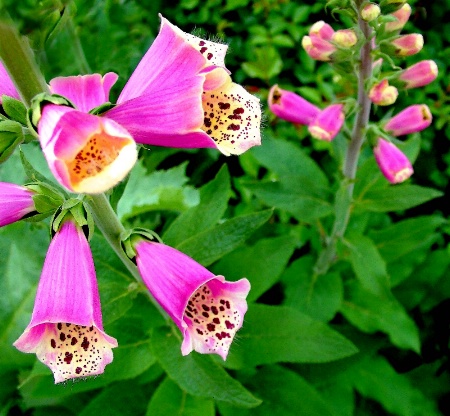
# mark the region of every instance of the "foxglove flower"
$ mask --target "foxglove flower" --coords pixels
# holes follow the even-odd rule
[[[380,14],[380,7],[377,5],[373,3],[369,3],[364,6],[361,11],[361,15],[362,19],[368,22],[372,21],[377,18]]]
[[[300,96],[292,92],[279,88],[277,84],[270,89],[268,102],[270,110],[279,117],[290,122],[304,125],[308,125],[320,114],[320,109],[309,102]]]
[[[19,93],[18,92],[15,86],[6,70],[1,61],[0,62],[0,106],[2,103],[2,95],[5,95],[16,99],[20,99]]]
[[[415,64],[403,71],[399,77],[399,80],[404,82],[406,89],[421,87],[427,85],[436,79],[438,72],[438,68],[435,62],[431,60],[425,60],[419,62]]]
[[[70,220],[65,222],[52,239],[46,257],[37,291],[35,303],[30,323],[23,333],[14,344],[16,348],[23,352],[36,354],[39,359],[53,371],[55,384],[73,378],[84,377],[103,373],[105,366],[113,360],[112,348],[117,347],[117,341],[106,334],[103,330],[99,296],[91,251],[83,231]]]
[[[385,28],[387,31],[391,32],[396,31],[400,31],[405,25],[409,19],[411,14],[411,7],[408,3],[404,3],[402,7],[393,13],[392,12],[392,16],[397,20],[390,22],[386,23]]]
[[[175,249],[163,244],[141,240],[134,246],[137,253],[136,260],[139,271],[146,285],[151,293],[177,325],[184,337],[181,348],[182,355],[187,355],[193,350],[202,353],[215,353],[226,359],[230,346],[237,331],[241,328],[247,308],[246,297],[250,289],[250,283],[244,278],[236,282],[226,282],[223,276],[216,276],[191,258]]]
[[[330,42],[335,32],[332,27],[323,21],[316,22],[310,29],[309,35],[302,38],[302,46],[310,57],[316,60],[325,61],[331,61],[331,55],[336,51],[336,47]]]
[[[377,105],[381,106],[385,106],[393,104],[396,100],[398,96],[398,91],[396,87],[390,86],[386,78],[379,83],[375,85],[370,89],[369,93],[369,97],[372,102]]]
[[[406,35],[400,36],[391,41],[389,49],[397,56],[400,57],[404,57],[413,55],[421,51],[424,44],[424,40],[422,34],[410,34]]]
[[[423,104],[416,104],[408,107],[390,119],[384,126],[385,131],[386,131],[394,136],[400,136],[420,131],[428,127],[432,121],[432,115],[427,105]]]
[[[0,182],[0,226],[3,226],[12,223],[21,219],[28,214],[36,210],[33,200],[33,192],[25,187],[10,183]]]
[[[382,173],[390,183],[394,184],[403,182],[413,174],[413,169],[411,164],[406,155],[399,150],[395,145],[379,137],[378,142],[373,151],[377,163]]]
[[[327,107],[319,113],[315,119],[309,124],[308,129],[311,135],[315,138],[322,140],[329,141],[333,140],[340,130],[344,122],[345,116],[344,118],[343,105],[341,104],[334,104]]]
[[[356,34],[354,30],[352,29],[341,29],[343,30],[338,30],[334,33],[332,37],[332,41],[339,46],[343,48],[350,48],[356,44],[358,39]]]

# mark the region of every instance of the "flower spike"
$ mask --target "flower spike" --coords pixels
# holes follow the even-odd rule
[[[148,289],[177,325],[184,337],[181,349],[182,354],[186,355],[195,350],[200,353],[215,353],[226,359],[230,346],[237,331],[241,328],[247,308],[246,297],[250,289],[250,284],[247,279],[241,279],[236,282],[227,282],[223,276],[216,276],[191,258],[177,250],[165,244],[142,240],[133,245],[137,254],[136,260],[139,271]]]
[[[33,192],[30,190],[24,187],[10,183],[0,182],[0,226],[3,226],[12,223],[21,219],[28,214],[36,210],[33,200]]]
[[[38,288],[34,307],[30,323],[14,345],[19,351],[36,354],[38,358],[53,371],[55,383],[59,383],[69,379],[101,374],[113,358],[112,348],[117,347],[117,341],[105,333],[103,329],[99,297],[92,254],[83,231],[70,220],[65,222],[52,239],[47,253]]]

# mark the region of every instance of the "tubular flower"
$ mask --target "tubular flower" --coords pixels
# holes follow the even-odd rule
[[[379,137],[378,142],[373,151],[377,163],[382,173],[388,181],[394,184],[403,182],[413,174],[413,169],[411,164],[406,155],[399,150],[395,145]]]
[[[309,102],[300,96],[292,92],[279,88],[277,84],[270,89],[268,102],[270,110],[279,117],[287,121],[304,125],[309,125],[320,112],[320,109]]]
[[[335,32],[332,37],[332,41],[336,43],[339,46],[343,48],[349,48],[353,46],[357,43],[357,37],[355,31],[352,29],[343,29]]]
[[[310,57],[316,60],[325,61],[331,61],[331,55],[336,51],[336,47],[330,43],[335,32],[332,27],[323,21],[319,21],[312,25],[309,31],[309,36],[304,36],[302,39],[302,46]]]
[[[423,104],[416,104],[408,107],[390,119],[384,126],[384,130],[395,136],[400,136],[420,131],[428,127],[432,121],[432,115],[427,105]]]
[[[343,104],[334,104],[327,107],[319,113],[317,117],[309,125],[308,129],[310,133],[313,137],[321,140],[330,141],[338,134],[344,122]]]
[[[427,85],[436,79],[438,72],[438,68],[435,62],[431,60],[425,60],[419,62],[415,64],[403,71],[399,77],[399,79],[405,83],[405,89],[421,87]]]
[[[414,55],[422,50],[424,44],[424,40],[422,34],[409,34],[407,35],[399,36],[391,42],[391,48],[393,48],[393,51],[396,56],[403,57]]]
[[[19,93],[18,92],[14,84],[8,74],[5,67],[3,65],[1,61],[0,62],[0,106],[2,103],[2,95],[5,95],[16,99],[20,99]]]
[[[12,223],[21,219],[26,215],[36,210],[32,197],[34,192],[24,187],[10,183],[0,182],[0,226],[3,226]]]
[[[215,353],[226,359],[230,346],[237,331],[241,328],[247,308],[246,297],[250,289],[250,284],[247,279],[241,279],[236,282],[227,282],[223,276],[216,276],[191,258],[175,249],[163,244],[142,240],[134,245],[137,254],[136,258],[138,269],[148,289],[177,325],[184,337],[181,348],[182,355],[187,355],[193,350],[204,354]]]
[[[103,330],[99,296],[91,251],[83,231],[71,221],[66,221],[52,239],[44,264],[38,288],[31,321],[19,339],[13,345],[22,352],[35,353],[40,360],[51,369],[54,375],[55,384],[73,378],[84,377],[103,373],[105,366],[113,360],[112,348],[117,347],[117,341],[106,334]]]
[[[385,29],[390,32],[396,31],[400,31],[405,25],[409,19],[411,14],[411,7],[408,3],[404,3],[402,7],[393,13],[392,12],[392,16],[397,20],[390,22],[386,23]]]
[[[372,102],[377,105],[381,106],[385,106],[393,104],[396,100],[398,96],[398,91],[396,87],[390,86],[386,78],[379,83],[373,86],[369,92],[369,97]]]

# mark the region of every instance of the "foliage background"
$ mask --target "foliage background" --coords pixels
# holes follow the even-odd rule
[[[145,290],[129,276],[99,233],[91,241],[98,274],[106,331],[120,341],[113,362],[99,378],[56,386],[48,369],[36,361],[35,356],[18,353],[11,345],[28,323],[38,280],[49,239],[47,224],[18,223],[0,229],[0,414],[55,415],[215,415],[441,415],[450,403],[450,306],[448,201],[446,197],[450,171],[449,80],[450,2],[410,1],[414,13],[404,32],[423,32],[426,44],[422,53],[407,60],[434,59],[439,66],[439,78],[429,86],[402,94],[395,105],[394,113],[411,103],[428,103],[435,121],[424,133],[411,136],[403,149],[416,158],[414,179],[405,185],[389,187],[376,168],[369,150],[363,151],[356,189],[357,202],[346,238],[339,252],[341,260],[316,282],[311,271],[325,231],[332,224],[333,196],[336,191],[345,140],[339,136],[332,144],[311,140],[304,129],[276,119],[266,110],[262,146],[237,157],[228,158],[209,150],[144,149],[127,185],[114,192],[118,213],[127,225],[147,226],[159,232],[164,240],[232,281],[246,275],[252,284],[248,314],[227,361],[194,353],[184,359],[179,352],[180,340],[177,330],[167,325],[145,295]],[[343,97],[345,79],[335,77],[329,65],[312,61],[299,46],[302,37],[316,20],[326,19],[335,29],[346,26],[324,11],[325,1],[292,2],[285,0],[183,0],[174,5],[160,0],[129,1],[121,0],[60,2],[24,0],[19,3],[7,0],[3,4],[30,40],[46,78],[90,72],[116,72],[121,76],[113,91],[115,97],[159,30],[158,12],[186,31],[221,38],[231,46],[226,62],[235,80],[260,96],[265,111],[268,88],[276,82],[318,104]],[[17,153],[0,167],[0,180],[24,183],[26,179]],[[48,172],[38,148],[28,144],[23,150],[38,170]]]

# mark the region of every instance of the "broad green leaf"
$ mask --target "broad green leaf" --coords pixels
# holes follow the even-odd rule
[[[274,238],[260,240],[252,246],[248,246],[240,248],[225,256],[214,265],[212,271],[218,274],[226,276],[228,279],[237,280],[244,276],[249,279],[251,283],[251,289],[247,301],[254,301],[274,284],[278,279],[293,252],[295,246],[295,242],[293,238],[289,236],[282,236]]]
[[[345,376],[349,377],[356,390],[363,396],[378,401],[389,412],[396,415],[409,416],[425,415],[430,416],[438,416],[441,414],[437,409],[434,401],[426,397],[421,391],[414,387],[405,374],[398,374],[383,357],[377,356],[375,357],[370,357],[351,367]]]
[[[176,248],[190,256],[203,265],[207,266],[233,250],[241,244],[258,228],[262,225],[273,215],[271,210],[262,211],[239,216],[231,219],[215,227],[202,232],[182,242]]]
[[[2,106],[4,111],[11,119],[19,122],[23,125],[27,126],[27,109],[22,101],[13,98],[5,95],[2,98]]]
[[[214,403],[212,400],[199,397],[194,397],[181,390],[170,378],[166,378],[159,386],[153,395],[150,401],[147,409],[146,416],[215,416]]]
[[[387,297],[385,296],[381,297],[363,288],[361,284],[357,281],[350,281],[345,288],[346,294],[345,299],[341,308],[341,313],[354,325],[362,331],[372,333],[379,331],[386,333],[393,344],[401,348],[411,349],[419,353],[420,349],[420,343],[418,329],[403,307],[393,296]]]
[[[242,68],[251,78],[259,78],[267,82],[281,72],[283,66],[283,62],[278,52],[274,47],[265,45],[267,46],[265,47],[254,48],[253,52],[256,56],[256,60],[252,62],[246,62],[242,63]]]
[[[324,198],[327,196],[328,180],[320,167],[309,156],[293,143],[274,137],[267,137],[264,142],[264,146],[257,147],[253,147],[250,151],[262,165],[269,169],[276,174],[282,183],[292,186],[290,190],[300,194],[307,195],[316,196]]]
[[[254,366],[282,362],[315,363],[327,362],[347,357],[356,353],[357,349],[351,342],[323,322],[317,321],[302,313],[292,308],[281,306],[274,306],[251,304],[245,318],[244,326],[238,333],[237,337],[239,342],[232,346],[231,352],[227,360],[227,366],[234,369],[240,369],[246,366]]]
[[[153,333],[152,340],[154,351],[157,356],[160,363],[166,371],[171,379],[175,381],[184,391],[192,395],[226,402],[239,407],[251,408],[259,405],[262,402],[256,398],[237,381],[230,376],[227,372],[208,355],[200,355],[193,352],[188,355],[183,357],[180,350],[181,344],[180,338],[174,334],[174,332],[166,327],[157,328]]]
[[[406,184],[402,184],[382,189],[371,190],[364,194],[363,198],[355,201],[355,208],[376,212],[386,212],[404,210],[417,206],[435,198],[441,197],[443,193],[437,190],[416,185]]]
[[[163,239],[165,243],[172,246],[176,246],[185,240],[215,225],[222,217],[225,212],[231,192],[230,183],[230,178],[226,164],[217,174],[216,178],[205,185],[200,190],[200,203],[179,215],[172,223],[164,234]]]
[[[281,278],[284,288],[285,296],[284,305],[298,310],[319,321],[327,322],[333,318],[340,307],[343,297],[343,289],[342,280],[339,274],[335,273],[329,273],[318,276],[313,273],[314,259],[310,256],[303,256],[295,261],[286,269]]]
[[[349,383],[345,383],[339,379],[324,380],[325,385],[317,386],[318,391],[332,409],[335,416],[355,416],[355,395],[352,387]]]
[[[246,415],[267,416],[283,415],[284,416],[315,415],[319,416],[334,416],[331,406],[327,403],[314,386],[310,384],[298,374],[290,370],[277,366],[270,366],[261,368],[250,381],[249,386],[258,396],[262,398],[263,402],[260,406],[250,411],[241,411],[237,409],[219,404],[219,408],[224,416],[242,416]]]
[[[285,210],[291,214],[299,221],[309,223],[313,222],[319,218],[330,215],[333,211],[330,203],[313,195],[307,195],[297,192],[299,188],[277,182],[271,182],[267,183],[262,183],[246,184],[245,186],[267,205],[278,209]]]
[[[186,162],[180,165],[165,171],[162,170],[147,174],[142,162],[138,162],[133,169],[122,197],[119,202],[117,207],[118,215],[122,220],[153,210],[166,210],[183,211],[199,203],[199,195],[197,190],[185,184],[189,179],[185,176]]]
[[[386,270],[386,265],[384,260],[381,256],[372,240],[366,236],[360,235],[354,235],[346,239],[346,243],[350,251],[350,261],[354,271],[363,288],[370,291],[375,294],[382,297],[389,293],[389,277]]]

